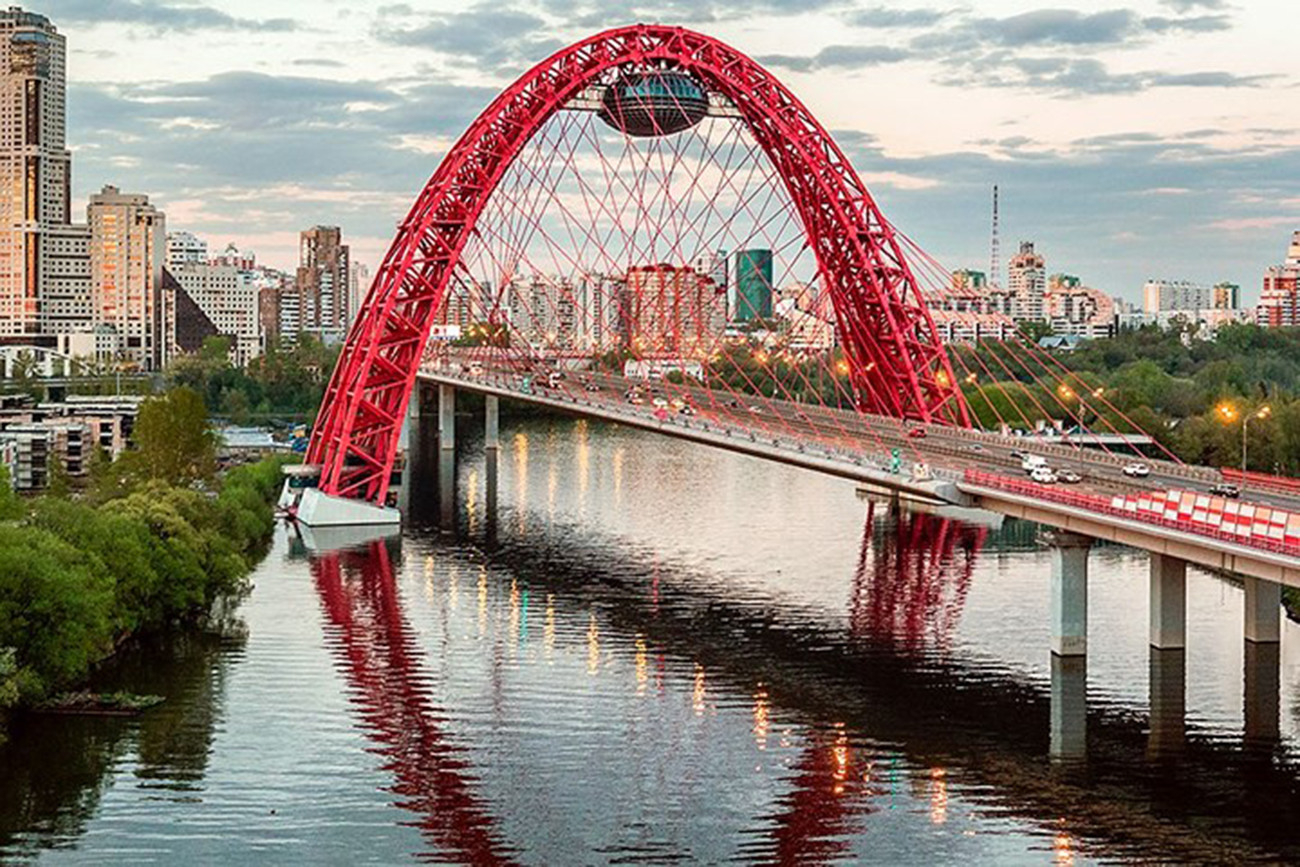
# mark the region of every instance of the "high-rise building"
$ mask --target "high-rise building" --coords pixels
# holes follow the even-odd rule
[[[214,265],[203,262],[187,262],[169,270],[177,282],[214,325],[217,333],[231,338],[233,359],[235,363],[242,366],[261,353],[259,313],[259,297],[252,272],[225,265]]]
[[[300,330],[318,333],[323,337],[342,336],[348,326],[350,303],[349,299],[350,275],[349,247],[343,243],[340,227],[317,226],[300,233],[300,260],[297,272],[296,286],[299,296]]]
[[[206,263],[208,259],[208,248],[207,243],[190,232],[181,231],[167,233],[166,239],[167,245],[167,254],[166,265],[174,273],[181,266],[188,263]]]
[[[69,245],[78,246],[79,239],[49,240],[50,230],[71,223],[70,154],[66,147],[66,43],[47,17],[14,7],[0,12],[0,132],[0,336],[39,334],[47,326],[42,314],[48,270],[62,266],[53,257],[66,257]],[[60,311],[51,321],[62,320],[68,309],[68,283],[58,287]]]
[[[167,347],[160,337],[163,325],[161,295],[163,264],[166,254],[165,215],[149,203],[147,195],[123,194],[114,186],[105,186],[101,192],[91,196],[87,211],[90,234],[91,308],[94,326],[114,336],[116,344],[114,354],[119,361],[133,363],[146,370],[158,370],[165,361]]]
[[[347,320],[349,324],[357,318],[361,304],[370,288],[371,277],[369,269],[366,265],[352,262],[349,275],[348,311]]]
[[[717,339],[715,308],[723,303],[723,297],[714,292],[712,280],[688,266],[658,265],[629,267],[626,274],[626,293],[621,306],[620,330],[636,354],[687,359],[704,358],[713,352]],[[771,294],[769,281],[768,286],[766,318],[771,318]],[[770,273],[770,251],[743,251],[767,253]],[[743,273],[738,267],[738,282]]]
[[[1100,290],[1083,285],[1081,280],[1073,275],[1055,274],[1049,280],[1045,301],[1045,315],[1055,335],[1073,335],[1093,339],[1113,336],[1115,330],[1116,312],[1114,302],[1110,295]]]
[[[90,332],[93,319],[91,271],[89,253],[91,237],[89,227],[85,225],[48,225],[42,237],[43,266],[41,276],[41,333],[47,335],[67,335]]]
[[[1008,282],[1007,289],[1010,295],[1010,308],[1009,313],[1015,321],[1043,321],[1046,317],[1045,302],[1046,284],[1045,261],[1043,256],[1035,251],[1033,242],[1021,242],[1019,253],[1008,263]]]
[[[1256,313],[1256,322],[1263,327],[1300,327],[1300,230],[1293,233],[1286,259],[1282,264],[1270,267],[1265,271],[1260,301]]]
[[[766,249],[738,250],[735,255],[735,293],[730,312],[733,321],[746,322],[756,319],[772,319],[773,271],[773,251]]]
[[[1240,290],[1232,284],[1225,283],[1213,286],[1181,280],[1150,279],[1143,285],[1144,312],[1151,314],[1172,311],[1193,312],[1203,310],[1236,308]],[[1226,305],[1218,302],[1235,302]]]
[[[1211,308],[1221,310],[1235,310],[1240,308],[1240,285],[1224,281],[1215,284],[1212,288]]]

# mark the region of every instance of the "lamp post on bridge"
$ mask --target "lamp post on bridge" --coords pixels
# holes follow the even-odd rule
[[[1242,427],[1241,463],[1242,479],[1244,484],[1247,469],[1248,439],[1248,429],[1250,421],[1256,419],[1264,420],[1271,415],[1271,406],[1266,404],[1252,413],[1241,413]],[[1235,421],[1239,413],[1235,406],[1227,403],[1223,403],[1216,407],[1216,411],[1224,423],[1231,423]]]

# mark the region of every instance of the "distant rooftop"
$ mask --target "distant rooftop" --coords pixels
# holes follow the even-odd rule
[[[28,26],[48,28],[55,31],[54,27],[46,16],[36,13],[28,12],[17,6],[12,6],[5,10],[0,12],[0,24],[14,24],[20,26]]]

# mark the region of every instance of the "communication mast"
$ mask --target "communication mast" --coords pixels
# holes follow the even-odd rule
[[[991,258],[988,282],[990,287],[1000,287],[1000,251],[999,228],[999,192],[998,185],[994,184],[993,190],[992,226],[991,237]]]

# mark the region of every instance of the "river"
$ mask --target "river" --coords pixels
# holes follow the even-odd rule
[[[28,716],[0,752],[0,861],[65,863],[719,863],[1084,863],[1132,859],[1207,862],[1297,860],[1299,632],[1284,625],[1279,705],[1256,708],[1248,737],[1243,698],[1242,589],[1196,570],[1188,579],[1188,652],[1173,658],[1148,650],[1146,555],[1116,546],[1092,551],[1086,733],[1077,719],[1053,739],[1053,678],[1065,703],[1084,672],[1053,666],[1048,649],[1048,557],[1033,526],[902,512],[859,498],[849,482],[612,426],[526,417],[505,421],[494,510],[480,442],[471,430],[461,441],[452,510],[442,510],[433,471],[412,494],[410,524],[399,538],[338,554],[313,553],[282,527],[248,597],[202,631],[131,649],[100,673],[96,686],[162,694],[167,702],[134,720]],[[1153,725],[1149,683],[1166,684]],[[1184,714],[1167,686],[1186,682]]]

